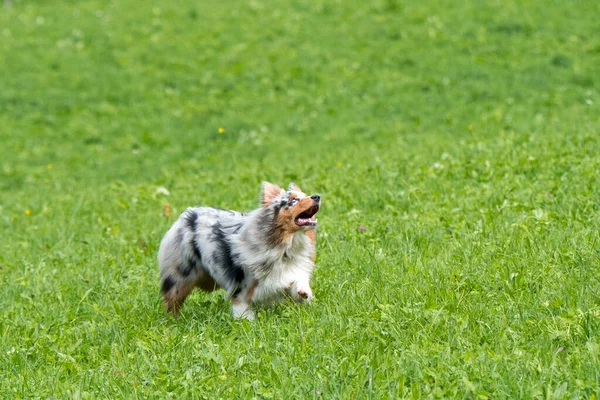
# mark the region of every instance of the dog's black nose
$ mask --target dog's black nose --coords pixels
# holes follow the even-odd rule
[[[320,196],[318,195],[313,195],[309,197],[311,198],[311,199],[316,202],[320,202]]]

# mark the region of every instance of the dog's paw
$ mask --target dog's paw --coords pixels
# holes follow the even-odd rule
[[[255,315],[253,311],[245,304],[235,304],[232,308],[232,313],[235,319],[245,319],[251,321],[255,319]]]
[[[297,302],[302,303],[309,303],[313,299],[313,295],[311,290],[308,285],[304,285],[292,284],[290,293],[292,298]]]
[[[255,315],[253,311],[252,310],[248,310],[242,314],[239,318],[245,319],[249,321],[253,321],[255,319]]]

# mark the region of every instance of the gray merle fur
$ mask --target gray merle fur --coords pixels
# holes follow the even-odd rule
[[[309,281],[314,265],[314,242],[306,232],[314,227],[299,229],[292,220],[277,218],[282,211],[290,212],[297,203],[309,204],[307,196],[298,189],[288,189],[294,191],[294,198],[301,199],[292,203],[290,193],[274,185],[263,183],[260,207],[246,214],[214,207],[196,207],[186,209],[165,235],[161,243],[158,257],[161,281],[160,287],[167,310],[176,315],[189,293],[196,287],[210,292],[216,288],[224,288],[232,302],[233,316],[252,318],[252,312],[248,308],[250,303],[268,303],[281,300],[287,294],[299,302],[308,302],[312,297]],[[319,199],[312,199],[318,204]]]

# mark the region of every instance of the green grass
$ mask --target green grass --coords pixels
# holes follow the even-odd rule
[[[600,18],[598,1],[358,1],[336,2],[324,0],[274,2],[252,1],[17,1],[0,15],[0,398],[399,398],[595,398],[600,394]],[[222,293],[191,295],[177,321],[166,315],[160,304],[156,255],[160,238],[181,211],[191,204],[251,210],[256,204],[261,179],[283,184],[293,180],[307,191],[322,194],[316,270],[311,284],[317,300],[308,307],[287,304],[260,311],[255,322],[232,320]],[[172,207],[170,217],[162,214],[166,202]]]

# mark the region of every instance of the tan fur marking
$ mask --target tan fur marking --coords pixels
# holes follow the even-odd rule
[[[309,238],[310,244],[314,246],[314,245],[316,241],[316,231],[314,230],[310,230],[305,232],[305,235]]]
[[[282,209],[279,213],[275,221],[271,236],[273,243],[278,244],[282,243],[288,240],[293,232],[294,218],[290,210],[286,210]]]
[[[206,292],[211,292],[215,290],[220,289],[220,286],[207,274],[201,274],[198,278],[195,283],[195,286]]]
[[[316,242],[316,231],[314,230],[308,230],[310,231],[306,231],[305,234],[309,239],[311,245],[314,246]],[[310,258],[313,263],[314,264],[316,257],[316,252],[313,247],[313,250],[310,255]]]
[[[249,303],[251,302],[254,292],[259,283],[258,280],[254,280],[252,283],[252,284],[248,290],[246,298]]]

